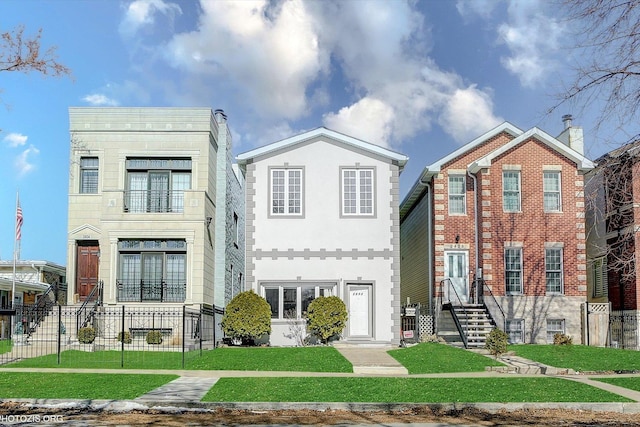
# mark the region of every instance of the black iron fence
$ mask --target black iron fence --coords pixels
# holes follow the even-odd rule
[[[135,308],[123,306],[115,307],[98,306],[83,324],[78,323],[77,307],[56,305],[45,315],[22,306],[15,318],[11,339],[0,343],[0,364],[19,362],[27,359],[42,358],[43,366],[61,365],[67,361],[81,359],[102,367],[176,368],[184,368],[189,360],[201,356],[203,351],[214,348],[216,341],[222,341],[222,336],[216,336],[216,315],[212,308],[164,307]]]

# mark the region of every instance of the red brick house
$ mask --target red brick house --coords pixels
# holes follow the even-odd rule
[[[579,343],[581,339],[580,305],[586,300],[587,289],[584,202],[584,174],[595,166],[583,154],[582,128],[572,127],[569,117],[562,133],[556,138],[535,127],[525,132],[507,121],[425,168],[401,205],[401,298],[403,302],[420,303],[422,313],[433,315],[436,333],[449,339],[460,340],[467,346],[484,346],[484,336],[494,325],[507,331],[511,342],[542,343],[552,340],[555,333],[566,333]]]
[[[637,260],[640,256],[640,230],[638,226],[640,220],[640,141],[637,139],[608,153],[596,160],[597,167],[588,174],[586,183],[587,235],[588,277],[590,307],[596,308],[603,303],[608,303],[610,310],[608,322],[601,327],[603,339],[599,341],[599,345],[609,345],[636,350],[640,349],[640,277],[638,273]]]

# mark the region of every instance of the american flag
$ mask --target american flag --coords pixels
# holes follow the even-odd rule
[[[16,215],[16,239],[17,241],[21,240],[21,229],[23,222],[23,215],[19,200],[19,198],[17,202]]]

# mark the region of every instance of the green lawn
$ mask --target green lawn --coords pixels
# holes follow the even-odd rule
[[[514,351],[516,355],[548,365],[560,368],[567,368],[572,369],[578,372],[591,371],[608,371],[631,370],[640,370],[640,354],[638,351],[608,348],[591,347],[582,345],[556,346],[555,345],[514,345],[508,347],[509,351]]]
[[[234,402],[389,402],[398,403],[501,402],[632,402],[629,399],[583,384],[557,378],[544,377],[508,378],[389,378],[369,377],[365,378],[351,377],[338,378],[334,377],[322,377],[296,378],[292,377],[270,378],[221,378],[210,390],[202,400],[207,401]]]
[[[610,378],[593,378],[598,381],[618,386],[626,388],[637,391],[640,391],[640,377],[614,377]]]
[[[352,365],[334,347],[310,347],[288,348],[266,347],[230,347],[204,351],[200,357],[193,353],[186,355],[185,369],[196,370],[300,371],[309,372],[352,372]],[[59,366],[55,354],[25,360],[5,366],[7,367],[86,368],[121,368],[122,353],[118,351],[86,352],[74,350],[69,350],[61,353]],[[124,351],[124,369],[182,369],[182,352]]]
[[[422,343],[411,347],[389,351],[388,353],[408,369],[410,374],[484,371],[486,366],[504,366],[503,364],[485,356],[458,348],[443,344],[435,343]]]
[[[10,352],[12,348],[12,340],[0,340],[0,354],[2,354]]]
[[[133,399],[179,377],[175,375],[86,374],[74,373],[52,373],[10,372],[0,372],[0,398],[81,399],[116,399],[128,400]]]

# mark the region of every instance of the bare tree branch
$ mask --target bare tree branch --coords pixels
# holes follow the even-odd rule
[[[41,43],[42,29],[39,29],[36,35],[32,37],[28,37],[24,35],[24,26],[21,25],[11,31],[2,33],[0,37],[0,71],[14,71],[26,73],[35,71],[44,75],[50,75],[56,77],[70,75],[71,71],[68,67],[58,62],[55,46],[49,48],[43,52]]]

